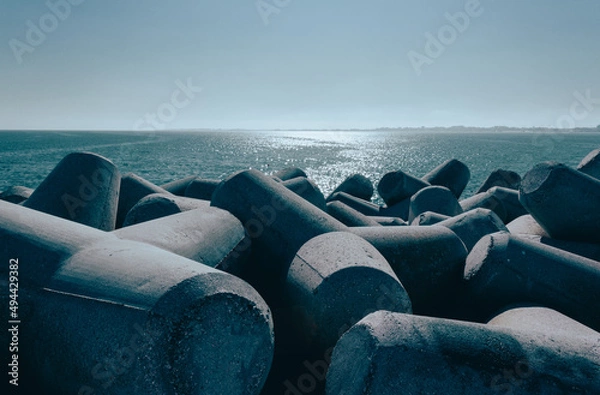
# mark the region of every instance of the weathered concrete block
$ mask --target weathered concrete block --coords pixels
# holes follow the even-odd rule
[[[503,187],[518,190],[521,181],[521,177],[518,173],[501,169],[497,169],[492,172],[476,192],[477,193],[487,192],[491,188],[495,186]]]
[[[61,160],[58,164],[23,204],[23,206],[99,229],[109,231],[115,228],[120,187],[121,176],[115,165],[107,159],[96,154],[83,152],[84,153],[71,153]]]
[[[600,149],[595,149],[588,154],[579,164],[576,169],[584,173],[597,179],[600,179]]]
[[[172,194],[156,193],[145,196],[139,200],[128,212],[121,227],[126,227],[159,218],[199,208],[210,207],[210,201],[204,200],[180,197]]]
[[[250,241],[240,221],[227,211],[206,205],[201,208],[126,227],[117,230],[112,233],[121,239],[138,241],[155,246],[220,270],[239,276],[243,271],[243,266],[251,249]]]
[[[30,197],[34,190],[23,186],[13,186],[0,193],[0,200],[6,201],[11,203],[18,204],[22,203]]]
[[[477,302],[482,316],[489,315],[507,305],[518,303],[536,303],[555,309],[596,330],[600,329],[600,318],[597,307],[597,302],[600,298],[600,262],[589,259],[555,248],[537,243],[505,233],[498,233],[483,237],[473,249],[467,258],[464,275],[470,293]]]
[[[379,194],[388,206],[392,206],[410,197],[420,190],[431,185],[429,183],[405,173],[400,170],[385,174],[379,182],[377,188]]]
[[[303,312],[295,316],[297,324],[302,327],[308,346],[321,351],[334,345],[342,333],[368,314],[381,309],[411,313],[411,302],[404,288],[383,256],[368,242],[353,234],[342,232],[334,232],[315,237],[301,247],[291,265],[287,278],[286,291],[290,304],[299,308],[293,310]]]
[[[278,178],[283,181],[291,180],[291,179],[299,177],[307,178],[307,174],[306,173],[303,169],[296,167],[288,167],[274,173],[273,176]]]
[[[520,201],[533,217],[552,238],[600,243],[600,211],[598,207],[600,200],[600,180],[561,164],[550,162],[546,162],[536,166],[525,175],[521,184],[519,195]]]
[[[251,271],[244,278],[257,288],[270,302],[279,300],[289,266],[302,245],[317,235],[334,231],[344,231],[348,228],[340,222],[277,182],[257,170],[252,169],[235,173],[223,182],[214,193],[211,205],[229,211],[241,221],[252,241],[251,261],[253,266]]]
[[[477,208],[466,212],[462,214],[437,223],[434,225],[447,227],[451,230],[461,239],[468,251],[470,251],[480,239],[486,235],[498,232],[508,232],[508,230],[502,221],[493,211],[485,209]]]
[[[519,217],[507,224],[507,228],[511,234],[521,234],[536,235],[545,237],[549,237],[548,233],[543,229],[531,215],[527,214]]]
[[[431,185],[445,187],[449,189],[454,195],[458,199],[461,195],[469,181],[470,177],[470,172],[468,167],[462,162],[456,159],[450,159],[440,165],[424,176],[421,179]]]
[[[335,347],[326,380],[327,394],[333,395],[392,394],[427,394],[472,395],[510,393],[524,395],[570,393],[591,394],[600,393],[600,356],[597,339],[580,338],[558,342],[545,334],[474,323],[380,311],[366,317],[344,334]]]
[[[159,186],[168,192],[181,197],[185,196],[185,192],[191,182],[198,178],[196,176],[190,176],[185,178],[171,181],[171,182]]]
[[[328,203],[326,209],[327,213],[341,222],[347,226],[355,227],[356,226],[381,226],[378,222],[371,218],[346,205],[340,201],[335,200]]]
[[[364,176],[360,174],[355,174],[346,178],[330,195],[326,200],[330,202],[332,195],[338,192],[345,192],[351,195],[368,201],[372,198],[374,191],[373,185],[369,179]]]
[[[138,242],[121,240],[114,235],[16,205],[0,201],[0,249],[4,257],[18,258],[20,300],[30,311],[19,310],[26,323],[19,327],[19,357],[22,375],[20,383],[26,387],[38,384],[42,393],[172,394],[176,393],[213,394],[238,393],[259,394],[271,365],[274,344],[272,320],[269,308],[255,290],[236,277],[152,246]],[[4,282],[8,280],[9,265],[1,265],[0,276]],[[0,299],[6,306],[8,292]]]
[[[197,178],[191,182],[186,189],[184,196],[197,199],[207,200],[211,200],[214,192],[218,186],[221,182],[221,180],[213,179],[207,179]]]
[[[351,232],[363,238],[373,245],[385,258],[396,274],[409,294],[415,314],[438,314],[444,311],[447,305],[452,303],[462,288],[462,277],[467,251],[459,237],[447,228],[437,227],[366,227],[350,228]]]
[[[493,211],[504,223],[507,217],[507,211],[502,202],[498,197],[489,192],[479,193],[468,198],[460,201],[460,205],[464,212],[479,208],[487,209]]]
[[[410,205],[409,209],[408,222],[412,222],[417,216],[427,211],[432,211],[443,215],[454,216],[463,212],[463,211],[458,201],[453,193],[448,188],[439,186],[430,186],[422,189],[412,196],[410,200]]]
[[[430,211],[426,211],[416,216],[410,224],[412,226],[421,226],[432,225],[438,223],[452,217],[445,215],[437,213]]]
[[[333,201],[337,200],[358,211],[365,215],[370,216],[376,216],[380,214],[380,206],[371,202],[351,195],[345,192],[337,192],[331,195],[329,201]]]
[[[121,228],[129,211],[144,197],[154,193],[169,194],[166,190],[152,183],[133,173],[126,173],[121,179],[116,226],[117,228]]]
[[[297,177],[281,182],[284,186],[305,199],[320,209],[326,211],[326,204],[325,199],[323,194],[315,183],[311,180],[305,177]]]

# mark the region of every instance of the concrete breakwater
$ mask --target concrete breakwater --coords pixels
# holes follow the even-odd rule
[[[18,291],[0,295],[6,320],[18,327],[0,336],[5,346],[18,339],[18,347],[6,347],[5,359],[21,390],[53,394],[398,394],[540,394],[600,394],[600,183],[597,171],[600,156],[597,149],[584,158],[578,169],[551,162],[539,164],[522,176],[504,168],[494,171],[473,196],[461,196],[471,176],[468,167],[456,159],[446,161],[421,177],[399,170],[383,175],[376,186],[360,174],[351,175],[327,199],[303,169],[289,168],[270,174],[245,169],[218,181],[190,176],[159,186],[133,173],[123,173],[108,159],[87,151],[68,154],[35,190],[16,185],[0,194],[1,281],[18,284]],[[382,206],[372,202],[376,190],[385,202]]]

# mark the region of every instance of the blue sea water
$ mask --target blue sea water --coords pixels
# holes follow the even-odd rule
[[[522,175],[538,162],[552,160],[575,167],[587,153],[600,146],[600,133],[517,133],[513,132],[445,133],[433,133],[426,130],[409,131],[343,131],[187,132],[129,133],[91,132],[0,132],[0,191],[14,184],[35,188],[64,156],[73,151],[91,151],[107,157],[115,163],[122,173],[133,172],[157,184],[192,175],[221,179],[238,170],[252,168],[271,173],[288,166],[302,167],[327,195],[346,177],[355,173],[363,174],[376,183],[387,172],[399,169],[419,177],[447,159],[456,158],[467,164],[471,171],[471,181],[462,197],[472,195],[493,169],[502,168],[515,171]]]

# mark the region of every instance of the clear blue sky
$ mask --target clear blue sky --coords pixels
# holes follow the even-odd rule
[[[1,0],[0,13],[0,129],[130,129],[140,127],[140,119],[163,110],[160,128],[366,128],[382,126],[434,126],[467,125],[552,126],[569,115],[575,126],[600,125],[600,0],[482,0],[476,16],[470,17],[469,26],[455,37],[447,36],[444,52],[415,71],[408,53],[426,55],[427,32],[436,35],[450,23],[444,14],[464,11],[469,0],[288,0],[264,0],[279,12],[260,16],[256,0],[184,0],[168,2],[163,0],[87,0],[73,6],[64,20],[44,16],[50,12],[44,0]],[[40,29],[41,17],[46,25],[45,41],[31,45],[27,40],[28,21]],[[575,105],[576,117],[571,115],[575,91],[591,96],[593,105]],[[188,81],[203,91],[175,94],[178,109],[171,105],[173,93]],[[58,4],[68,0],[49,0]]]

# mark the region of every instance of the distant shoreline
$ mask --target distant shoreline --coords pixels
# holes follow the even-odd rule
[[[399,127],[397,128],[387,127],[367,129],[228,129],[224,128],[216,129],[208,129],[204,128],[196,129],[149,130],[90,130],[60,129],[22,129],[18,130],[4,129],[0,129],[0,133],[6,132],[69,133],[84,133],[88,132],[97,133],[129,133],[134,134],[163,133],[195,133],[218,132],[399,132],[412,133],[416,132],[435,133],[600,133],[600,124],[597,128],[589,127],[566,129],[539,127],[524,127],[526,128],[501,126],[493,127],[471,127],[463,126],[441,127]]]

